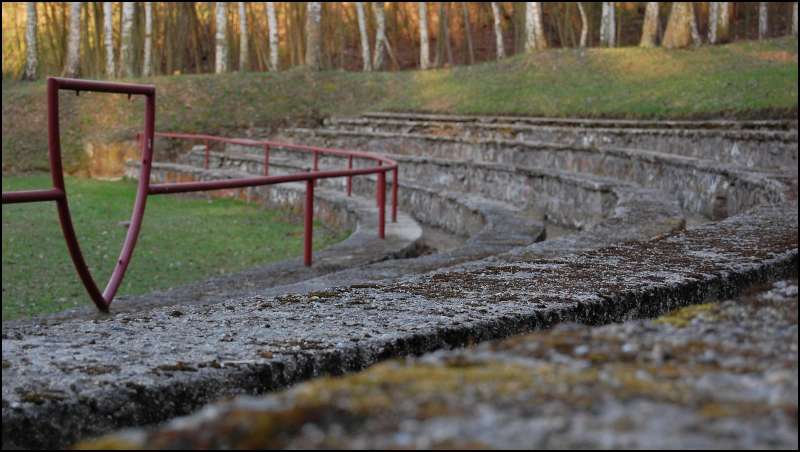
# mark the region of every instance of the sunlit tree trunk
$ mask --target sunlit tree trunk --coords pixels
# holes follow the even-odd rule
[[[145,77],[149,77],[152,72],[152,6],[152,2],[144,2],[145,24],[144,53],[142,75]]]
[[[525,50],[529,51],[546,48],[547,44],[544,34],[542,19],[542,2],[526,2],[526,19],[525,23],[526,31],[526,43]]]
[[[798,35],[798,4],[797,2],[793,2],[792,9],[793,7],[793,13],[792,32],[793,36],[797,37]]]
[[[277,20],[275,6],[274,2],[265,2],[266,4],[269,33],[270,57],[270,70],[275,71],[279,71],[279,42]]]
[[[364,9],[364,2],[354,2],[356,10],[359,30],[362,54],[363,71],[372,71],[371,58],[371,51],[370,49],[368,32],[366,22],[366,17]]]
[[[717,24],[716,43],[722,43],[729,42],[731,39],[730,29],[731,25],[731,2],[718,2],[719,14]]]
[[[238,2],[238,6],[240,29],[240,46],[239,67],[239,71],[248,71],[249,61],[248,57],[249,55],[249,36],[246,11],[246,2]]]
[[[36,2],[27,2],[26,33],[25,37],[26,49],[26,64],[23,78],[26,80],[35,80],[37,77],[38,62],[37,45],[37,17]]]
[[[602,12],[600,32],[600,42],[602,46],[611,47],[616,47],[616,25],[615,2],[602,2]]]
[[[321,69],[321,2],[307,2],[306,21],[306,48],[305,63],[308,68],[312,70],[317,71]]]
[[[228,46],[226,37],[227,31],[227,2],[216,2],[215,19],[216,34],[215,69],[215,73],[222,73],[227,72]]]
[[[376,34],[374,51],[373,66],[374,69],[378,70],[382,69],[385,55],[386,37],[385,31],[386,31],[385,13],[384,8],[384,2],[373,2],[373,6],[376,23]]]
[[[588,25],[588,20],[586,12],[584,7],[581,2],[576,2],[579,10],[581,21],[581,30],[579,46],[583,48],[587,47],[588,43],[588,32],[589,34]]]
[[[135,6],[135,2],[122,2],[122,17],[120,45],[120,64],[122,77],[130,77],[134,75],[133,70],[133,35],[132,31],[134,18]]]
[[[641,47],[653,47],[657,46],[657,39],[659,19],[659,2],[647,2],[645,16],[640,44]]]
[[[110,78],[114,78],[116,74],[115,67],[114,49],[113,40],[113,2],[103,2],[103,12],[104,20],[103,33],[105,52],[105,57],[106,77]]]
[[[711,44],[717,44],[718,40],[718,32],[720,13],[721,2],[709,2],[709,18],[708,41]]]
[[[69,2],[70,10],[66,59],[63,74],[66,77],[77,77],[79,73],[80,59],[81,13],[81,8],[82,2]]]
[[[686,48],[693,44],[692,31],[692,25],[694,14],[692,2],[674,2],[670,14],[666,30],[663,39],[662,46],[669,49],[676,48]]]
[[[491,6],[493,15],[494,23],[494,29],[496,41],[496,51],[497,59],[501,59],[505,57],[505,50],[503,38],[502,25],[502,18],[500,8],[498,2],[491,2]]]
[[[758,35],[759,39],[766,39],[768,35],[769,29],[768,24],[769,20],[768,15],[768,2],[759,2],[759,10]]]
[[[466,38],[468,58],[469,64],[475,64],[475,54],[470,23],[470,19],[468,7],[468,2],[462,2],[462,9],[464,25],[464,33]]]
[[[702,38],[700,34],[698,25],[697,21],[697,17],[694,6],[694,2],[690,2],[691,11],[690,18],[690,27],[693,45],[697,47],[702,46]]]
[[[420,68],[424,70],[430,68],[430,45],[428,29],[427,10],[427,6],[426,2],[418,2],[419,20],[420,44]]]

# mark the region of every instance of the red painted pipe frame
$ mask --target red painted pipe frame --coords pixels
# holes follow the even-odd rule
[[[398,167],[395,161],[368,153],[244,139],[232,139],[203,135],[171,133],[155,133],[155,86],[50,77],[47,81],[48,121],[48,150],[53,188],[2,193],[2,204],[55,201],[63,234],[72,260],[78,274],[90,297],[100,311],[107,312],[118,290],[131,259],[141,227],[148,195],[191,192],[278,184],[306,180],[304,223],[304,263],[311,266],[312,256],[314,187],[318,178],[347,177],[347,195],[352,193],[352,177],[357,175],[378,174],[376,186],[379,213],[379,237],[385,239],[385,219],[386,171],[393,171],[392,201],[392,222],[396,221],[397,207]],[[60,90],[85,91],[145,96],[144,133],[137,136],[142,153],[138,186],[127,234],[112,274],[105,288],[101,293],[84,259],[72,222],[64,180],[61,156],[58,95]],[[205,145],[204,167],[209,168],[209,145],[211,141],[250,146],[264,146],[264,176],[227,180],[154,184],[150,184],[154,139],[156,135],[170,138],[203,140]],[[269,176],[269,149],[275,146],[295,151],[313,152],[314,170],[310,172],[279,176]],[[318,161],[320,153],[348,158],[348,170],[318,171]],[[379,162],[377,167],[353,169],[353,157]]]

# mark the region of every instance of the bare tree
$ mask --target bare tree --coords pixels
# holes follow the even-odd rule
[[[152,72],[152,2],[144,2],[145,24],[144,54],[142,74],[145,77],[149,77]]]
[[[80,66],[80,47],[81,25],[81,10],[82,2],[70,2],[70,11],[68,35],[66,59],[63,74],[66,77],[78,77]]]
[[[602,2],[602,12],[600,34],[600,39],[601,45],[609,47],[616,47],[616,25],[615,2]]]
[[[525,24],[526,30],[526,51],[530,51],[538,49],[542,49],[547,47],[547,43],[544,34],[542,19],[542,6],[541,2],[526,2],[526,20]]]
[[[37,45],[37,17],[36,2],[27,2],[26,32],[25,36],[26,52],[26,64],[23,79],[28,80],[35,80],[37,77],[38,62]]]
[[[130,77],[134,75],[133,66],[133,33],[132,33],[135,9],[135,2],[122,2],[122,17],[120,45],[120,64],[122,77]]]
[[[497,59],[501,59],[505,57],[505,51],[503,38],[502,25],[502,18],[500,8],[498,2],[491,2],[491,6],[493,15],[494,23],[494,29],[496,41],[496,49]]]
[[[113,2],[103,2],[103,16],[104,24],[103,28],[105,53],[105,59],[106,77],[110,78],[114,78],[116,74],[115,67],[115,63],[113,39]]]
[[[695,3],[690,1],[691,14],[689,14],[691,35],[693,44],[696,48],[702,45],[702,38],[700,34],[698,25],[697,18],[694,7]]]
[[[583,48],[587,47],[588,43],[588,20],[586,12],[582,2],[576,2],[580,14],[581,22],[581,30],[579,46]]]
[[[694,11],[692,2],[674,2],[670,14],[666,30],[663,39],[662,46],[666,48],[686,48],[693,44],[692,31],[692,27]]]
[[[657,39],[659,19],[659,10],[660,2],[647,2],[645,16],[640,44],[641,47],[655,47],[657,44]]]
[[[362,54],[363,68],[364,71],[372,71],[371,59],[370,55],[371,55],[368,32],[366,24],[366,18],[364,8],[364,2],[354,2],[356,10],[359,30]]]
[[[767,38],[769,30],[768,2],[759,2],[758,11],[759,15],[758,28],[758,38],[763,39]]]
[[[469,59],[469,64],[475,64],[475,55],[470,22],[470,17],[467,2],[462,2],[462,10],[463,16],[464,32],[466,39],[467,47],[467,51]]]
[[[239,71],[247,71],[249,66],[248,59],[249,36],[247,23],[246,2],[238,2],[238,7],[240,30],[240,42]]]
[[[306,30],[306,48],[305,63],[308,68],[312,70],[317,71],[321,69],[321,2],[307,2],[306,22],[305,26]]]
[[[215,19],[216,35],[215,39],[216,43],[215,60],[215,72],[216,74],[227,72],[228,47],[226,38],[227,28],[227,2],[216,2]]]
[[[373,62],[372,65],[374,69],[379,70],[383,67],[385,49],[387,42],[385,33],[386,29],[384,5],[384,2],[373,2],[373,7],[376,23],[376,32],[374,52]]]
[[[275,71],[279,71],[279,42],[277,20],[275,6],[274,2],[265,2],[266,4],[269,33],[270,55],[270,70]]]
[[[719,25],[720,13],[721,2],[709,2],[709,18],[708,41],[711,44],[717,44],[718,38],[718,29]]]
[[[427,8],[426,2],[418,2],[419,20],[420,44],[420,68],[424,70],[430,68],[430,44],[428,31]]]

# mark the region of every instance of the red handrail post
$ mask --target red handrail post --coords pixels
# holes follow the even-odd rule
[[[204,169],[208,169],[209,167],[209,142],[206,138],[206,140],[204,140],[205,144],[205,148],[204,165]]]
[[[268,144],[264,144],[264,152],[263,175],[268,177],[269,173],[269,167],[270,147]]]
[[[317,172],[319,168],[319,152],[315,150],[313,152],[313,172]],[[316,179],[314,179],[314,183],[316,186]]]
[[[385,193],[386,189],[385,185],[386,181],[386,176],[385,172],[379,172],[378,175],[378,198],[379,220],[379,237],[383,240],[385,237]]]
[[[313,226],[313,205],[315,178],[311,178],[307,180],[305,205],[304,212],[304,262],[305,266],[312,266],[312,248]]]
[[[348,175],[350,176],[347,176],[347,195],[350,196],[352,195],[352,175]],[[353,157],[351,154],[348,159],[348,169],[352,169],[353,167]]]
[[[399,180],[398,169],[396,166],[393,170],[392,193],[392,222],[395,223],[397,222],[398,198],[398,188]]]
[[[380,190],[376,191],[376,206],[379,207],[380,207],[380,196],[381,196],[379,191]],[[383,161],[378,161],[378,165],[379,167],[382,166]],[[380,171],[379,175],[385,173],[381,172]],[[385,176],[384,174],[384,178],[385,178]],[[377,184],[380,185],[380,184],[381,183]],[[380,176],[379,179],[380,181]]]

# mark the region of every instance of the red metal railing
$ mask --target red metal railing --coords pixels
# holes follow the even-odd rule
[[[48,145],[52,188],[46,189],[2,193],[2,204],[55,201],[63,234],[74,266],[88,294],[99,310],[107,312],[118,290],[131,259],[141,228],[147,197],[153,195],[272,185],[289,182],[307,181],[304,211],[304,264],[312,265],[312,247],[314,188],[318,179],[347,177],[347,195],[352,193],[352,176],[377,174],[376,193],[379,215],[379,237],[385,238],[385,217],[386,171],[393,171],[392,200],[392,222],[397,220],[398,165],[395,161],[368,153],[255,140],[222,138],[214,136],[172,133],[155,133],[155,86],[117,83],[50,77],[47,82],[48,118]],[[112,274],[104,290],[100,291],[85,261],[73,226],[64,183],[60,140],[58,95],[60,90],[102,92],[145,96],[144,131],[138,136],[142,151],[140,171],[136,195],[127,234]],[[206,151],[203,165],[208,169],[209,143],[214,142],[260,147],[264,150],[264,175],[237,179],[150,184],[154,139],[156,135],[163,137],[204,141]],[[313,171],[269,177],[269,153],[272,146],[293,151],[313,153]],[[341,170],[319,170],[319,157],[322,153],[347,158],[348,168]],[[353,158],[374,161],[379,164],[373,167],[353,168]]]

